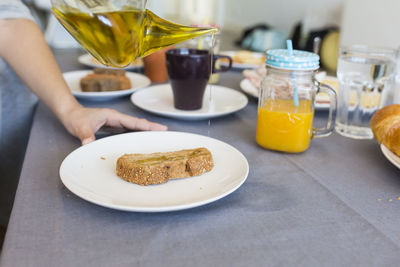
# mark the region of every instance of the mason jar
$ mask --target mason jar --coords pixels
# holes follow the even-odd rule
[[[313,53],[297,50],[273,49],[266,52],[266,66],[267,72],[261,84],[259,99],[256,138],[256,142],[262,147],[267,149],[291,153],[295,153],[302,152],[308,149],[312,138],[327,136],[332,133],[334,126],[337,102],[335,90],[329,86],[318,82],[315,78],[315,73],[319,67],[319,56]],[[330,103],[328,120],[325,128],[314,128],[313,124],[316,94],[323,92],[329,95]]]

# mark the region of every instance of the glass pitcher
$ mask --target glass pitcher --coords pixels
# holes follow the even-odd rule
[[[218,28],[190,27],[181,25],[170,22],[159,17],[150,11],[145,9],[146,0],[51,0],[53,14],[73,37],[91,54],[100,62],[105,65],[115,67],[123,67],[128,65],[137,58],[143,57],[161,49],[186,40],[208,33],[212,34],[217,32]]]
[[[266,61],[267,74],[262,82],[259,98],[258,115],[256,138],[257,143],[261,146],[268,149],[292,153],[302,152],[308,149],[311,139],[315,137],[320,137],[329,135],[333,131],[336,114],[336,109],[337,103],[335,91],[330,86],[318,83],[315,79],[315,72],[319,67],[319,56],[313,53],[302,51],[294,50],[293,54],[289,54],[288,50],[281,49],[267,50]],[[330,101],[330,105],[328,122],[326,127],[322,129],[313,128],[314,106],[316,93],[323,92],[329,95]]]

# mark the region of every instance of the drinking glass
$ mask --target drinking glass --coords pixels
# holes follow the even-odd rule
[[[338,107],[335,130],[340,134],[344,136],[356,139],[369,139],[373,138],[373,134],[369,126],[369,122],[371,117],[376,110],[387,104],[388,95],[393,85],[396,55],[396,51],[391,49],[376,48],[360,45],[345,47],[340,47],[337,74],[339,84],[338,103]]]
[[[204,93],[208,82],[212,73],[223,72],[228,71],[232,66],[232,58],[225,55],[211,55],[208,50],[179,48],[177,49],[172,49],[166,52],[167,69],[172,89],[175,108],[183,110],[196,110],[202,108]],[[229,65],[226,67],[216,68],[219,59],[225,59],[229,61]]]

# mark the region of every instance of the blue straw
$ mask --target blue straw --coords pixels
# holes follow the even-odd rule
[[[292,56],[293,56],[293,48],[292,41],[290,40],[286,40],[287,49],[289,50],[289,55]]]
[[[293,98],[294,104],[297,108],[299,105],[299,100],[297,87],[296,82],[296,80],[294,76],[294,74],[292,71],[292,77],[294,85],[294,93]],[[288,51],[290,56],[293,56],[293,47],[292,42],[291,40],[287,40],[286,43]]]

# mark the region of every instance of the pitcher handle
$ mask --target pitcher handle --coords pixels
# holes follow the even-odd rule
[[[232,67],[232,58],[230,56],[222,55],[213,55],[213,66],[212,73],[225,72],[231,69]],[[216,67],[216,63],[218,59],[220,59],[223,58],[228,59],[229,63],[229,65],[227,66],[222,67],[222,65],[218,70]]]
[[[313,138],[316,137],[324,137],[328,136],[333,132],[335,124],[337,108],[337,96],[335,91],[331,86],[324,84],[318,83],[318,87],[317,94],[321,92],[328,94],[330,102],[328,121],[325,128],[313,128]]]

